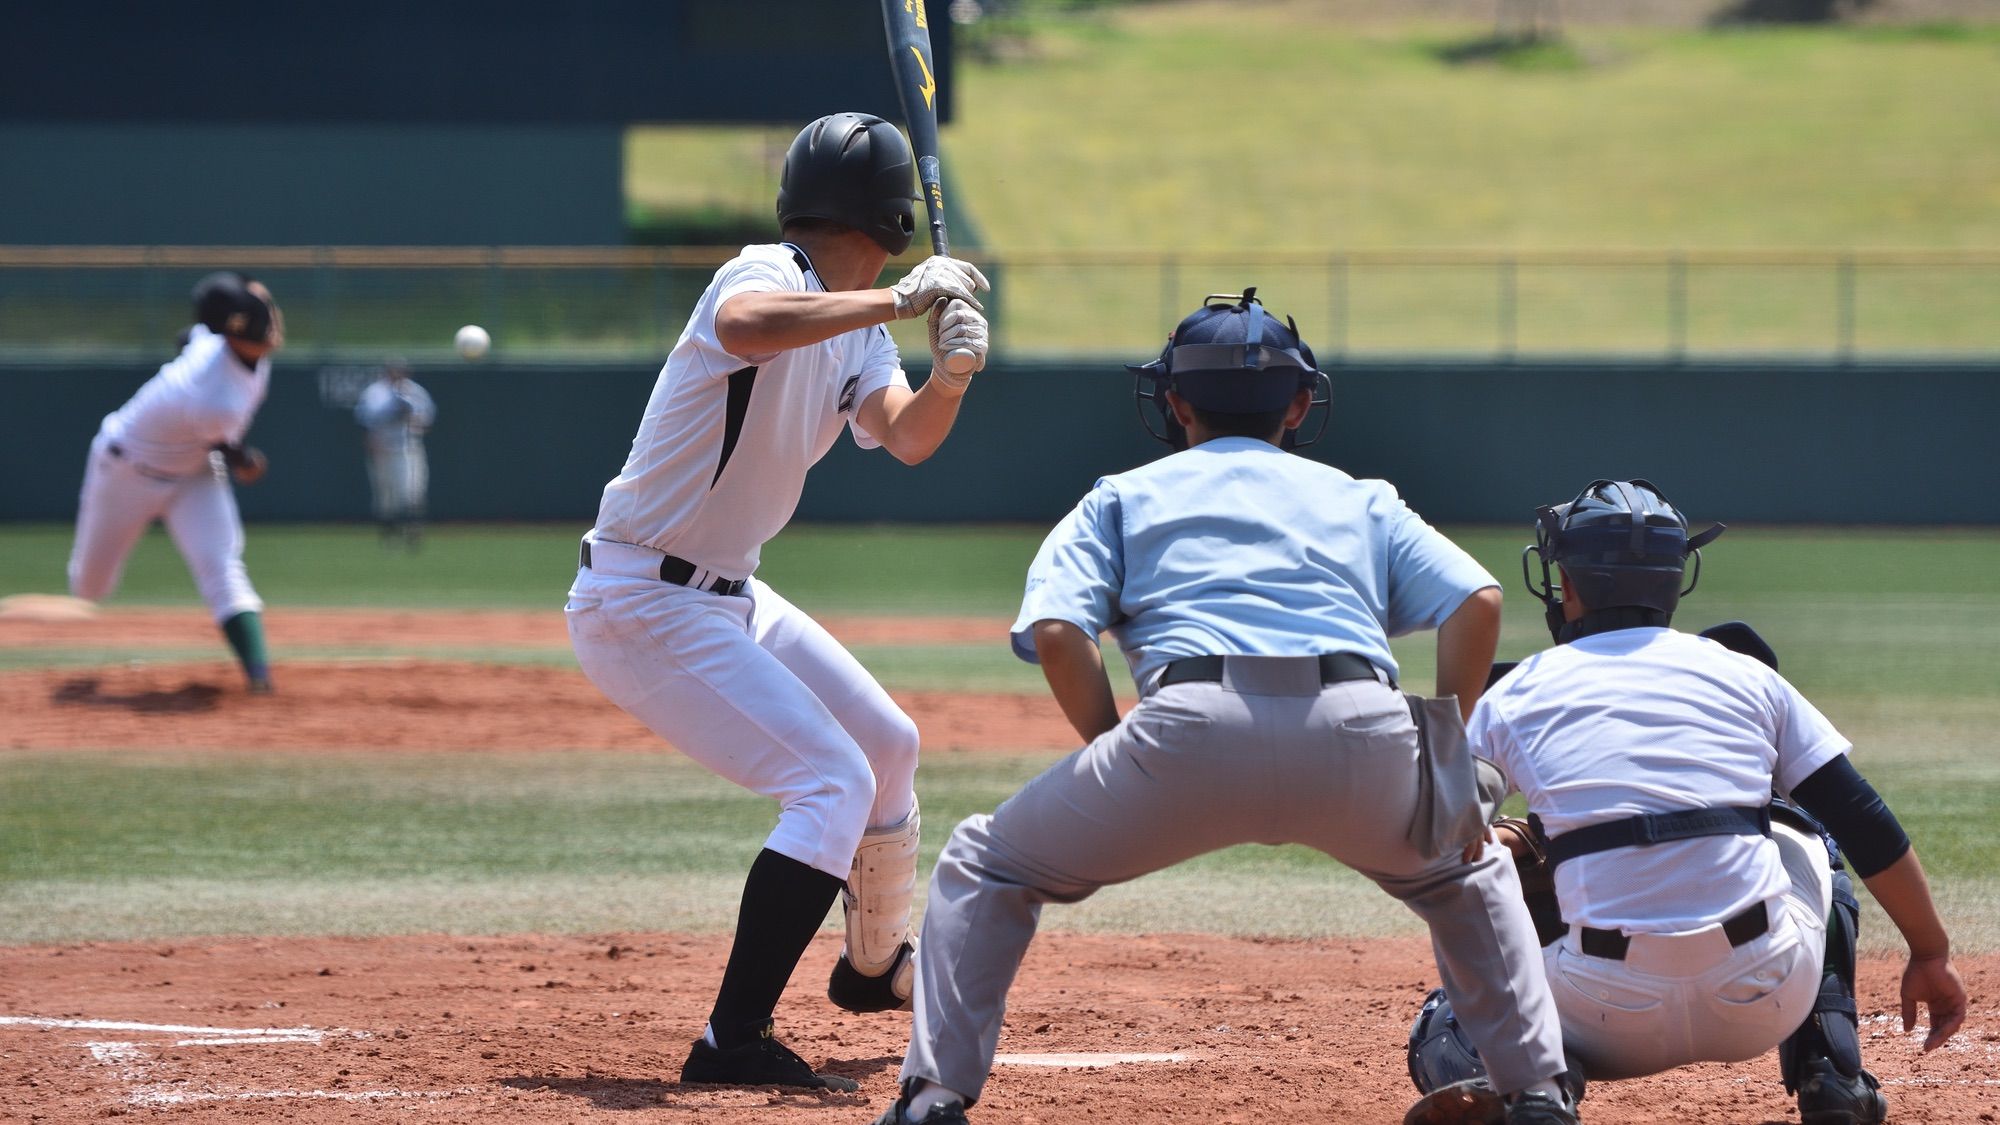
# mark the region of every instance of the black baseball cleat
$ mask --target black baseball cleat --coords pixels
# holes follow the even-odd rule
[[[922,1118],[911,1117],[908,1113],[909,1095],[900,1098],[872,1124],[875,1125],[970,1125],[962,1103],[954,1101],[934,1105]]]
[[[1538,1093],[1517,1094],[1505,1099],[1505,1125],[1580,1125],[1574,1102],[1566,1093],[1560,1098]]]
[[[802,1058],[778,1041],[771,1026],[767,1024],[759,1037],[736,1047],[724,1049],[709,1044],[705,1038],[695,1040],[680,1075],[680,1082],[687,1083],[751,1086],[773,1085],[853,1092],[859,1089],[859,1082],[843,1077],[815,1072]]]
[[[254,695],[273,695],[274,689],[271,679],[267,676],[257,676],[249,679],[247,683],[247,693]]]
[[[827,994],[830,1001],[844,1010],[860,1013],[906,1010],[910,1007],[910,997],[907,991],[899,993],[895,986],[899,977],[911,979],[904,971],[914,954],[913,945],[905,940],[888,970],[877,976],[864,975],[855,968],[844,951],[837,959],[829,980]]]
[[[1800,1086],[1797,1098],[1803,1125],[1877,1125],[1886,1119],[1888,1101],[1880,1091],[1880,1080],[1864,1069],[1853,1079],[1841,1074],[1830,1059],[1818,1058],[1808,1064],[1807,1073]]]

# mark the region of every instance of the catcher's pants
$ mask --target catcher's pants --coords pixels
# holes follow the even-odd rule
[[[428,479],[427,459],[421,439],[393,440],[384,440],[369,450],[368,461],[375,514],[378,520],[385,521],[419,518],[425,514]]]
[[[111,443],[100,433],[92,445],[80,497],[75,539],[68,565],[70,594],[96,602],[115,592],[131,551],[155,518],[162,521],[190,570],[200,595],[218,623],[244,612],[261,611],[263,603],[250,583],[243,561],[244,532],[231,486],[220,467],[184,476],[167,476],[111,452]]]
[[[1543,951],[1550,988],[1561,1016],[1565,1044],[1591,1079],[1619,1079],[1653,1074],[1694,1061],[1737,1061],[1752,1058],[1774,1047],[1799,1027],[1813,1007],[1821,979],[1832,879],[1828,853],[1822,841],[1781,822],[1772,827],[1790,882],[1789,890],[1767,904],[1770,930],[1733,949],[1719,924],[1682,934],[1633,935],[1623,961],[1583,954],[1576,928]]]
[[[574,650],[585,673],[606,696],[688,757],[748,790],[777,799],[782,811],[765,847],[844,880],[866,828],[900,822],[912,808],[919,741],[915,725],[855,659],[818,624],[767,586],[753,578],[743,597],[723,596],[664,582],[579,569],[565,611]]]
[[[1535,934],[1511,860],[1497,844],[1467,865],[1456,852],[1425,860],[1406,839],[1418,802],[1417,734],[1402,694],[1372,680],[1299,688],[1240,682],[1172,684],[1147,697],[1116,727],[1038,776],[991,814],[971,817],[956,827],[934,869],[918,952],[912,1039],[901,1075],[935,1081],[976,1099],[983,1087],[998,1045],[1006,994],[1034,933],[1043,903],[1080,901],[1097,890],[1230,845],[1298,843],[1314,847],[1369,877],[1429,923],[1438,967],[1459,1015],[1503,1092],[1518,1090],[1564,1071],[1558,1021],[1546,987]]]

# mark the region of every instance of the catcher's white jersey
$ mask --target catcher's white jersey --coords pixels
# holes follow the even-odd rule
[[[882,325],[855,330],[816,344],[770,355],[740,356],[727,352],[716,339],[715,312],[732,296],[755,291],[826,291],[802,251],[788,244],[752,245],[718,270],[659,376],[624,468],[604,491],[593,538],[646,546],[686,559],[706,571],[736,579],[755,571],[762,545],[782,529],[796,509],[807,470],[828,451],[845,425],[864,449],[880,445],[854,418],[860,403],[889,385],[909,387],[892,340]]]
[[[1709,639],[1662,628],[1628,628],[1587,636],[1533,655],[1480,699],[1467,727],[1472,750],[1496,764],[1553,836],[1584,826],[1644,814],[1718,805],[1762,806],[1852,747],[1823,715],[1776,672]],[[1555,879],[1566,922],[1634,934],[1684,931],[1722,921],[1754,903],[1775,898],[1790,885],[1772,840],[1747,836],[1710,836],[1585,855],[1559,865]]]
[[[267,393],[270,365],[268,357],[249,367],[228,347],[224,338],[196,324],[182,353],[159,370],[127,403],[103,420],[102,434],[120,446],[127,458],[157,474],[182,477],[208,469],[214,445],[240,443]]]

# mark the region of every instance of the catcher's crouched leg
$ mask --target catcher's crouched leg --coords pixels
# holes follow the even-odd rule
[[[901,824],[869,830],[861,839],[842,898],[847,941],[829,979],[828,998],[837,1006],[852,1012],[876,1012],[909,1008],[916,966],[910,932],[910,917],[915,888],[920,826],[919,812],[915,806]]]

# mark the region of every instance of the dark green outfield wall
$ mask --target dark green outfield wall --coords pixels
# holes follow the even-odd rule
[[[2000,365],[1661,365],[1574,364],[1355,364],[1335,371],[1334,423],[1311,453],[1359,475],[1392,479],[1420,512],[1440,522],[1519,522],[1539,503],[1566,498],[1593,477],[1649,476],[1696,518],[1743,522],[2000,523],[2000,460],[1991,434],[2000,415]],[[912,469],[842,441],[813,473],[799,515],[812,520],[1049,521],[1068,508],[1098,475],[1132,466],[1162,451],[1137,427],[1128,380],[1113,364],[1050,363],[1002,365],[980,375],[953,439],[929,463]],[[440,418],[430,442],[433,512],[446,520],[591,520],[602,484],[619,469],[655,375],[652,367],[453,366],[417,373],[437,400]],[[367,373],[359,369],[281,363],[251,439],[272,456],[268,480],[239,494],[249,520],[366,519],[367,489],[357,430],[345,405]],[[72,519],[87,445],[100,417],[124,401],[150,371],[94,367],[33,369],[0,368],[0,519]]]

